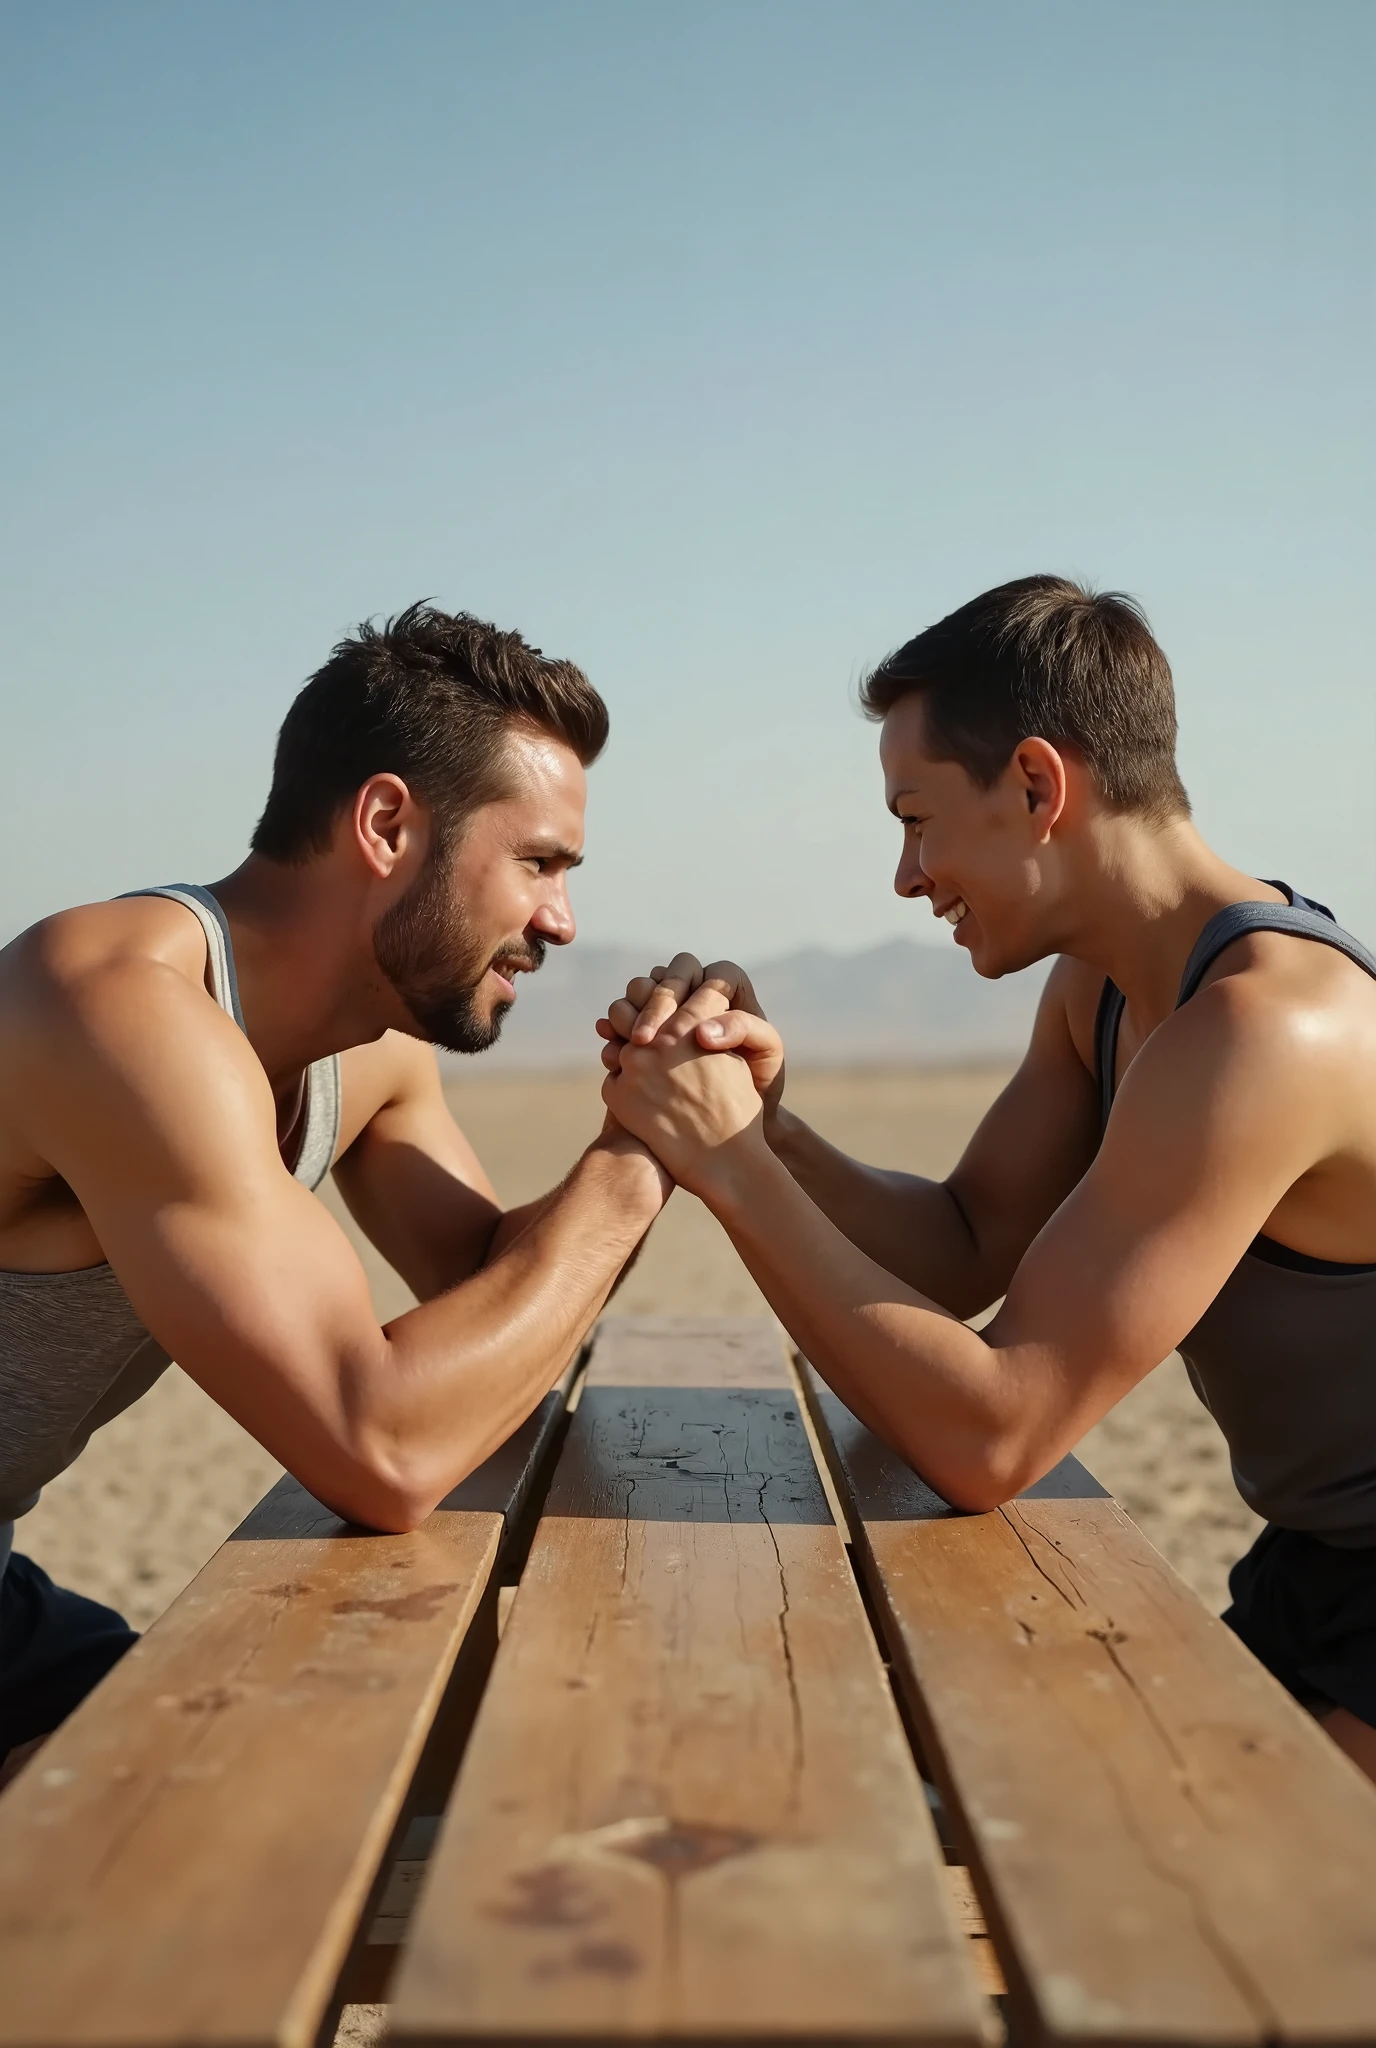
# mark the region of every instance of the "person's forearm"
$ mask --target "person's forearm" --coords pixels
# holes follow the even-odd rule
[[[385,1356],[365,1372],[354,1393],[369,1470],[383,1474],[373,1518],[412,1524],[500,1445],[537,1405],[580,1344],[657,1211],[646,1190],[646,1163],[594,1147],[498,1257],[449,1292],[406,1313],[385,1327]]]
[[[511,1246],[546,1210],[559,1193],[557,1189],[531,1202],[504,1212],[498,1223],[484,1261],[488,1266],[506,1252]],[[645,1241],[643,1236],[636,1244],[615,1278],[608,1292],[608,1298],[615,1295],[637,1262]]]
[[[838,1230],[879,1265],[962,1319],[984,1310],[1000,1291],[984,1270],[978,1246],[967,1221],[946,1185],[909,1174],[864,1165],[837,1149],[782,1105],[766,1127],[769,1144],[790,1175]]]
[[[739,1165],[699,1189],[773,1308],[810,1361],[853,1411],[947,1498],[960,1505],[981,1509],[1017,1490],[1022,1474],[1004,1466],[1018,1455],[1020,1401],[1009,1361],[928,1295],[899,1283],[836,1227],[779,1161],[761,1148],[740,1147]]]

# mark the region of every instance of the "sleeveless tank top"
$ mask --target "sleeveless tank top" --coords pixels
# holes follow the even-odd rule
[[[1259,1235],[1179,1348],[1195,1390],[1213,1415],[1228,1443],[1237,1490],[1253,1511],[1276,1526],[1303,1531],[1339,1548],[1376,1547],[1376,1265],[1348,1265],[1313,1259]],[[1185,966],[1176,1008],[1193,997],[1210,965],[1227,946],[1250,932],[1274,931],[1334,947],[1376,979],[1376,957],[1335,923],[1331,911],[1276,882],[1289,906],[1251,901],[1227,906],[1206,924]],[[1114,1096],[1118,1036],[1125,1000],[1113,982],[1106,981],[1096,1023],[1095,1046],[1102,1121],[1106,1123]]]
[[[106,1263],[67,1272],[0,1271],[0,1573],[9,1557],[13,1520],[35,1505],[40,1488],[75,1460],[94,1430],[130,1406],[154,1383],[171,1361],[136,1315],[110,1265]],[[300,1144],[291,1172],[310,1189],[318,1188],[331,1167],[338,1137],[340,1109],[339,1059],[336,1054],[307,1069]],[[211,989],[218,1004],[244,1028],[229,928],[220,905],[209,891],[195,885],[175,885],[130,892],[138,896],[165,896],[183,905],[198,918],[206,938]]]

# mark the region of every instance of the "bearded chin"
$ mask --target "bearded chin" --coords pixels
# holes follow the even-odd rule
[[[511,1001],[497,1003],[486,1017],[478,1009],[476,996],[488,964],[447,888],[437,865],[381,917],[374,931],[374,955],[380,969],[405,1006],[414,1023],[416,1034],[433,1044],[459,1054],[478,1054],[495,1044]]]

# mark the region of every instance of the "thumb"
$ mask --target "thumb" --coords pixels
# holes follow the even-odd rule
[[[783,1047],[777,1030],[764,1019],[746,1012],[733,1010],[718,1017],[705,1020],[697,1026],[696,1034],[698,1041],[705,1049],[739,1051],[747,1056],[780,1053]]]

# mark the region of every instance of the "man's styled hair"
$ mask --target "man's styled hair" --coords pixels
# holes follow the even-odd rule
[[[900,698],[919,691],[923,695],[927,742],[934,757],[956,761],[982,788],[993,786],[1021,740],[1035,737],[1079,751],[1110,808],[1158,819],[1190,812],[1175,760],[1177,724],[1171,671],[1138,603],[1119,593],[1095,593],[1067,579],[1039,574],[1011,582],[980,595],[888,656],[861,682],[861,705],[870,717],[881,720]]]
[[[269,799],[251,840],[253,851],[277,862],[299,863],[327,849],[341,809],[370,776],[387,771],[399,775],[433,814],[438,845],[448,844],[473,811],[507,793],[506,738],[512,724],[531,725],[566,743],[587,767],[605,746],[610,722],[602,698],[573,663],[546,657],[514,631],[503,631],[467,613],[449,614],[418,602],[378,627],[367,621],[340,643],[295,699],[279,732]]]

